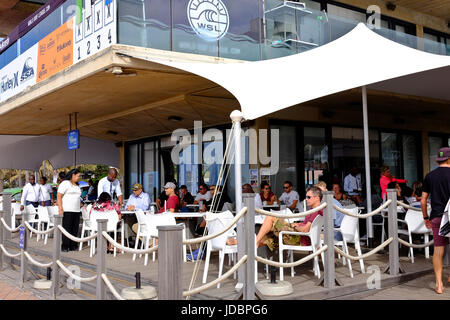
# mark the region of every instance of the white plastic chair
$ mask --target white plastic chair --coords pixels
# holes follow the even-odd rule
[[[282,263],[283,261],[283,251],[286,250],[306,252],[316,252],[321,245],[320,238],[321,231],[323,226],[323,215],[317,215],[311,225],[309,232],[301,232],[281,231],[279,234],[279,262]],[[293,245],[287,245],[283,243],[282,238],[284,234],[293,235],[299,235],[303,237],[305,236],[310,238],[311,245],[307,246]],[[319,261],[317,256],[315,256],[313,265],[314,275],[320,278],[320,270],[318,261]],[[283,268],[280,268],[280,281],[284,281],[284,275]],[[294,269],[295,268],[291,267],[291,276],[294,277]],[[293,254],[291,254],[290,258],[293,263]]]
[[[35,224],[38,224],[39,227],[39,218],[40,217],[36,218],[36,215],[38,215],[37,208],[36,209],[33,205],[29,204],[30,205],[25,206],[25,213],[27,217],[27,222],[31,225],[33,225],[33,228],[37,229],[36,228]],[[33,233],[31,231],[30,234],[30,238],[31,238]],[[39,241],[39,236],[38,239]]]
[[[341,246],[346,254],[349,254],[348,247],[348,243],[354,243],[358,256],[362,255],[360,244],[359,233],[359,219],[357,218],[345,215],[343,219],[339,228],[335,228],[335,231],[341,232],[343,240],[339,241],[335,240],[334,243],[335,246]],[[350,259],[347,259],[347,261],[351,278],[353,278],[353,273]],[[363,259],[359,259],[360,264],[362,273],[365,273],[365,269]],[[358,208],[354,208],[350,209],[345,209],[355,214],[358,214],[359,212]],[[343,257],[343,263],[345,266],[345,257]]]
[[[42,231],[46,231],[50,229],[50,227],[53,227],[54,225],[50,218],[48,207],[39,206],[38,209],[38,221],[37,230]],[[47,233],[44,238],[44,244],[47,244],[48,237]],[[38,242],[41,236],[41,235],[37,234],[37,240]],[[45,230],[44,228],[44,223],[46,226]]]
[[[92,206],[93,205],[90,205],[86,208],[81,208],[82,218],[82,225],[81,238],[85,237],[86,232],[88,237],[89,236],[90,236],[92,232],[92,226],[89,215],[89,212]],[[83,243],[80,243],[79,248],[79,252],[80,250],[81,252]],[[90,245],[88,241],[88,246]]]
[[[218,278],[222,275],[224,260],[226,254],[231,255],[232,261],[236,261],[235,256],[237,253],[237,245],[230,245],[232,246],[226,244],[228,238],[236,235],[234,231],[234,225],[229,231],[217,237],[207,241],[206,258],[205,263],[205,267],[203,275],[202,283],[206,283],[209,266],[210,256],[212,251],[219,251],[219,271]],[[229,210],[219,213],[212,213],[208,212],[205,217],[206,222],[206,226],[209,234],[214,234],[221,231],[231,223],[234,218],[233,214]],[[217,286],[217,288],[220,288],[220,282]],[[236,276],[234,273],[234,277]]]
[[[16,228],[16,222],[17,216],[23,216],[23,211],[20,210],[21,204],[16,202],[17,203],[11,203],[11,228]]]
[[[121,241],[121,245],[124,246],[124,227],[123,220],[119,220],[118,214],[117,214],[116,210],[104,211],[100,211],[92,210],[90,217],[91,226],[93,232],[98,232],[98,226],[97,219],[107,219],[107,226],[105,232],[114,232],[114,238],[113,236],[114,241],[117,241],[117,226],[120,222]],[[92,239],[91,245],[90,256],[91,258],[95,253],[95,240],[97,239]],[[114,245],[114,257],[116,257],[116,248]]]
[[[424,223],[423,216],[421,212],[412,210],[408,210],[405,216],[405,221],[407,228],[406,230],[400,229],[398,231],[399,234],[404,234],[409,236],[409,243],[412,244],[412,234],[420,234],[424,235],[424,243],[429,242],[429,236],[432,235],[432,230],[427,228]],[[413,249],[411,246],[409,249],[409,255],[412,263],[414,263],[414,256]],[[428,260],[429,256],[429,247],[425,247],[425,256]]]

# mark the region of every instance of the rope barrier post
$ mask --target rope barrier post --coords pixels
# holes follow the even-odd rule
[[[244,223],[246,239],[246,243],[247,261],[244,267],[245,271],[245,284],[243,292],[243,300],[255,300],[255,274],[257,271],[255,267],[255,199],[255,194],[251,193],[247,193],[243,195],[244,199],[245,206],[247,207],[247,212],[244,216]]]
[[[20,280],[20,284],[23,289],[24,286],[24,282],[25,284],[27,273],[26,275],[27,265],[27,260],[24,254],[27,248],[28,230],[29,229],[25,226],[25,222],[27,222],[29,218],[27,214],[24,214],[23,217],[21,224],[21,228],[23,228],[23,248],[20,249],[20,259],[21,263]],[[19,240],[21,236],[21,231],[19,229]],[[20,239],[19,242],[20,244]]]
[[[183,254],[182,249],[183,241],[182,232],[185,225],[181,223],[176,225],[158,226],[158,269],[158,300],[181,300],[183,290],[182,283]]]
[[[3,224],[0,223],[0,245],[2,245],[4,244],[3,237],[4,233],[3,232]],[[4,251],[0,250],[0,270],[3,270],[3,252]],[[4,214],[3,215],[4,211],[0,211],[0,219],[2,219]]]
[[[55,301],[58,294],[60,279],[60,270],[58,265],[56,261],[60,259],[61,251],[61,240],[62,236],[59,227],[62,223],[63,217],[64,216],[59,214],[54,216],[54,229],[53,252],[52,276],[52,286],[51,290],[53,298]]]
[[[10,194],[6,193],[4,194],[3,195],[3,207],[4,217],[5,221],[8,226],[11,226],[12,213],[11,208],[11,198]],[[7,231],[4,234],[4,240],[8,240],[12,239],[12,235],[11,232]]]
[[[333,196],[333,192],[329,191],[323,191],[323,202],[328,205],[324,208],[324,243],[328,246],[328,250],[325,253],[324,260],[324,281],[323,283],[325,288],[331,289],[335,287],[335,267],[334,260],[335,262],[334,245],[334,235]]]
[[[106,239],[103,237],[102,232],[107,230],[107,223],[108,219],[97,219],[98,228],[97,232],[97,267],[96,300],[106,300],[106,287],[101,275],[102,273],[106,274],[106,250],[107,246]]]
[[[390,275],[396,276],[401,272],[400,268],[399,257],[398,231],[397,212],[397,189],[387,189],[387,194],[388,200],[392,201],[388,207],[388,227],[389,237],[393,237],[393,241],[389,245],[389,265],[385,272],[389,271]]]

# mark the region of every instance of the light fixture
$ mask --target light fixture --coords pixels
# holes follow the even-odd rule
[[[386,3],[386,8],[391,11],[394,11],[396,9],[396,5],[392,2],[390,1]]]
[[[109,130],[106,132],[106,134],[111,135],[118,135],[118,132],[117,131]]]
[[[171,115],[173,116],[169,116],[168,119],[169,121],[178,122],[182,121],[183,119],[182,117]]]
[[[118,75],[122,74],[123,72],[122,68],[119,66],[114,66],[111,71],[113,74]]]

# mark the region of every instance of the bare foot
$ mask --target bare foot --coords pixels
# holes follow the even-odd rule
[[[442,283],[438,284],[436,284],[436,288],[435,289],[436,293],[441,294],[443,293],[444,287]]]

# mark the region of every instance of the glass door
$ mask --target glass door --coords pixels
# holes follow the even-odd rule
[[[329,178],[328,147],[326,140],[326,135],[325,128],[307,127],[303,127],[304,138],[303,145],[304,154],[303,158],[304,164],[304,190],[311,186],[312,186],[321,180],[328,182]]]

